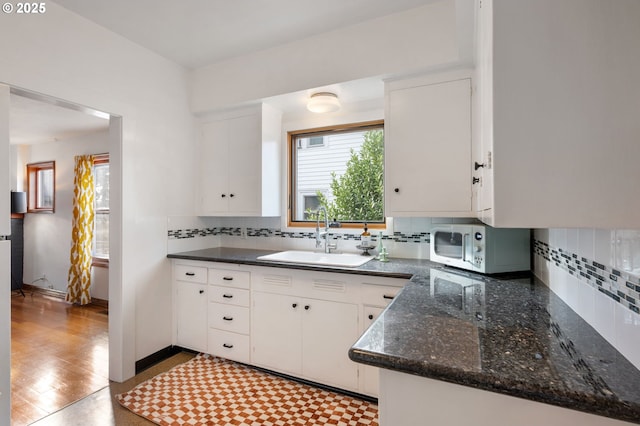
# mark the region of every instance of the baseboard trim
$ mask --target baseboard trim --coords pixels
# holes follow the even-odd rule
[[[310,380],[282,373],[265,368],[249,364],[243,364],[253,369],[296,382],[310,386],[326,390],[335,393],[342,394],[347,396],[377,404],[378,404],[378,398],[368,395],[320,383]]]
[[[29,284],[23,284],[22,287],[23,290],[28,291],[32,293],[36,293],[55,298],[64,301],[66,296],[66,292],[58,290],[46,288]],[[91,303],[98,306],[108,309],[109,300],[105,300],[91,297]]]
[[[196,353],[196,352],[177,346],[168,346],[146,357],[136,361],[135,366],[135,375],[170,357],[184,351],[189,352]]]
[[[32,293],[36,293],[59,299],[64,301],[66,294],[65,292],[53,289],[46,288],[38,286],[27,284],[23,284],[22,289],[28,291]]]

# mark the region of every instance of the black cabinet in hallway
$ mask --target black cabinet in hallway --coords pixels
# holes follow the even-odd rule
[[[22,291],[23,277],[24,240],[24,217],[14,217],[19,215],[14,215],[11,219],[11,291],[17,290]]]

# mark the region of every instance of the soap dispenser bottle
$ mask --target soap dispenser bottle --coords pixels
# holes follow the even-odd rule
[[[368,232],[368,227],[366,223],[364,225],[364,230],[361,235],[361,246],[365,247],[369,247],[371,244],[371,235],[369,231]]]

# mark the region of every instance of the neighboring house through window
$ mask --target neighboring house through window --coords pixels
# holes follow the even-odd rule
[[[383,137],[383,122],[381,121],[359,123],[289,132],[289,159],[290,163],[289,190],[290,208],[288,226],[310,226],[310,222],[316,222],[316,212],[320,206],[324,206],[328,212],[330,220],[336,219],[346,227],[359,227],[364,222],[382,227],[385,220],[383,208],[383,166],[384,162]]]

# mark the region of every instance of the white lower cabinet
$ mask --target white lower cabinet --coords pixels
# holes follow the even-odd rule
[[[363,282],[361,286],[361,291],[363,307],[363,319],[360,334],[364,332],[382,312],[386,306],[390,303],[402,287],[385,285],[385,281],[369,279],[370,282]],[[360,367],[360,391],[364,394],[377,397],[379,393],[379,368],[372,366],[362,364]]]
[[[250,286],[251,276],[250,272],[230,269],[209,268],[208,273],[209,293],[208,316],[208,352],[217,356],[245,363],[250,363]]]
[[[379,368],[373,366],[362,364],[360,367],[360,384],[362,393],[372,396],[377,396],[379,393]],[[366,330],[380,314],[385,309],[381,307],[371,306],[364,306],[364,325],[363,329]]]
[[[358,365],[348,358],[348,350],[358,338],[358,306],[354,304],[304,298],[279,294],[254,292],[253,303],[254,322],[253,331],[253,362],[262,366],[329,385],[351,390],[358,390]]]
[[[182,347],[198,351],[206,352],[207,348],[207,285],[199,283],[178,281],[176,292],[176,320],[177,324],[176,339],[177,344]]]
[[[395,279],[328,272],[321,272],[195,261],[174,261],[175,315],[174,341],[177,345],[232,360],[253,365],[326,385],[373,396],[378,396],[378,369],[353,362],[348,357],[349,349],[405,283],[406,279]]]
[[[358,305],[354,304],[309,299],[303,301],[305,309],[302,313],[302,338],[303,374],[311,380],[350,390],[358,390],[358,364],[350,360],[348,356],[348,351],[358,338]]]
[[[252,362],[263,367],[294,375],[300,375],[302,371],[302,348],[301,344],[302,326],[300,313],[302,309],[299,298],[280,294],[258,292],[254,292],[252,310],[253,314],[252,337]]]

